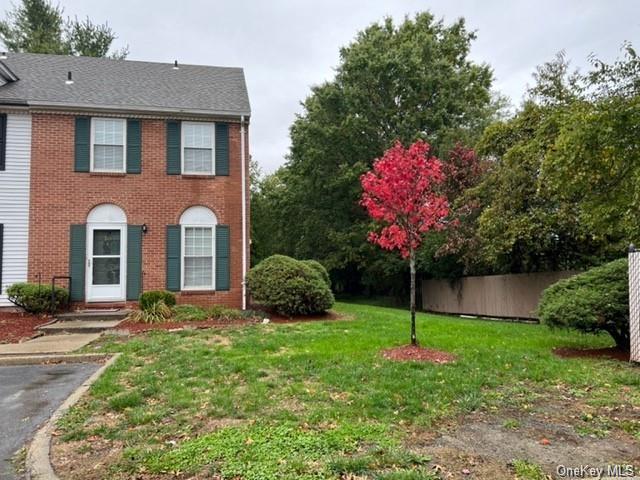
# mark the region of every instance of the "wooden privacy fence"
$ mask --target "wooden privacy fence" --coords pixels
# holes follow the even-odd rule
[[[422,306],[424,310],[441,313],[460,314],[491,317],[531,319],[537,319],[536,310],[543,290],[559,280],[580,273],[576,271],[560,271],[558,272],[545,272],[526,274],[516,274],[464,277],[455,280],[439,279],[428,279],[422,281]]]

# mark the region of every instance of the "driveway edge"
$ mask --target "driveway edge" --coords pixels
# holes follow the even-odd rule
[[[51,437],[57,422],[69,409],[79,401],[82,396],[90,387],[122,354],[117,352],[101,367],[95,372],[62,403],[49,419],[35,434],[27,452],[26,465],[26,470],[27,478],[33,480],[59,480],[52,467],[50,459],[50,447]]]
[[[88,354],[46,354],[24,355],[16,354],[0,356],[0,366],[32,365],[45,364],[74,363],[90,363],[110,359],[114,354],[102,354],[90,353]]]

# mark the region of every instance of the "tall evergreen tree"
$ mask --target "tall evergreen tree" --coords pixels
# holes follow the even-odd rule
[[[109,56],[121,59],[126,57],[128,53],[128,46],[108,54],[113,41],[117,38],[115,32],[106,24],[95,24],[88,18],[83,21],[69,19],[65,21],[63,17],[63,9],[47,0],[22,0],[22,4],[14,6],[12,10],[7,12],[5,20],[0,21],[0,39],[10,51],[17,52],[81,55],[99,57]]]

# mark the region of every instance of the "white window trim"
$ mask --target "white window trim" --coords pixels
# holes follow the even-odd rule
[[[185,175],[191,175],[212,176],[216,174],[215,168],[216,164],[215,159],[215,123],[211,122],[192,122],[182,121],[180,131],[181,139],[180,147],[181,163],[181,173]],[[210,125],[212,128],[212,136],[211,134],[212,143],[211,147],[212,153],[212,166],[211,173],[207,172],[189,172],[185,170],[184,161],[185,141],[184,137],[186,125]]]
[[[103,173],[126,173],[127,157],[127,120],[125,119],[98,117],[91,117],[90,150],[90,172]],[[120,121],[123,125],[123,164],[122,169],[96,169],[94,166],[94,156],[95,134],[95,119],[114,121]]]
[[[210,224],[204,225],[202,224],[186,224],[181,226],[181,250],[180,254],[181,266],[181,291],[215,291],[216,275],[216,224]],[[190,287],[185,287],[185,248],[186,244],[185,239],[186,235],[185,234],[187,228],[210,228],[212,233],[212,283],[210,286]]]

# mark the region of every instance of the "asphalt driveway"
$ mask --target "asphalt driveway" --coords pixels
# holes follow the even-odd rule
[[[19,478],[14,471],[11,458],[32,436],[40,425],[52,414],[67,397],[102,365],[91,363],[82,364],[33,365],[17,366],[0,366],[0,479],[14,479]]]

